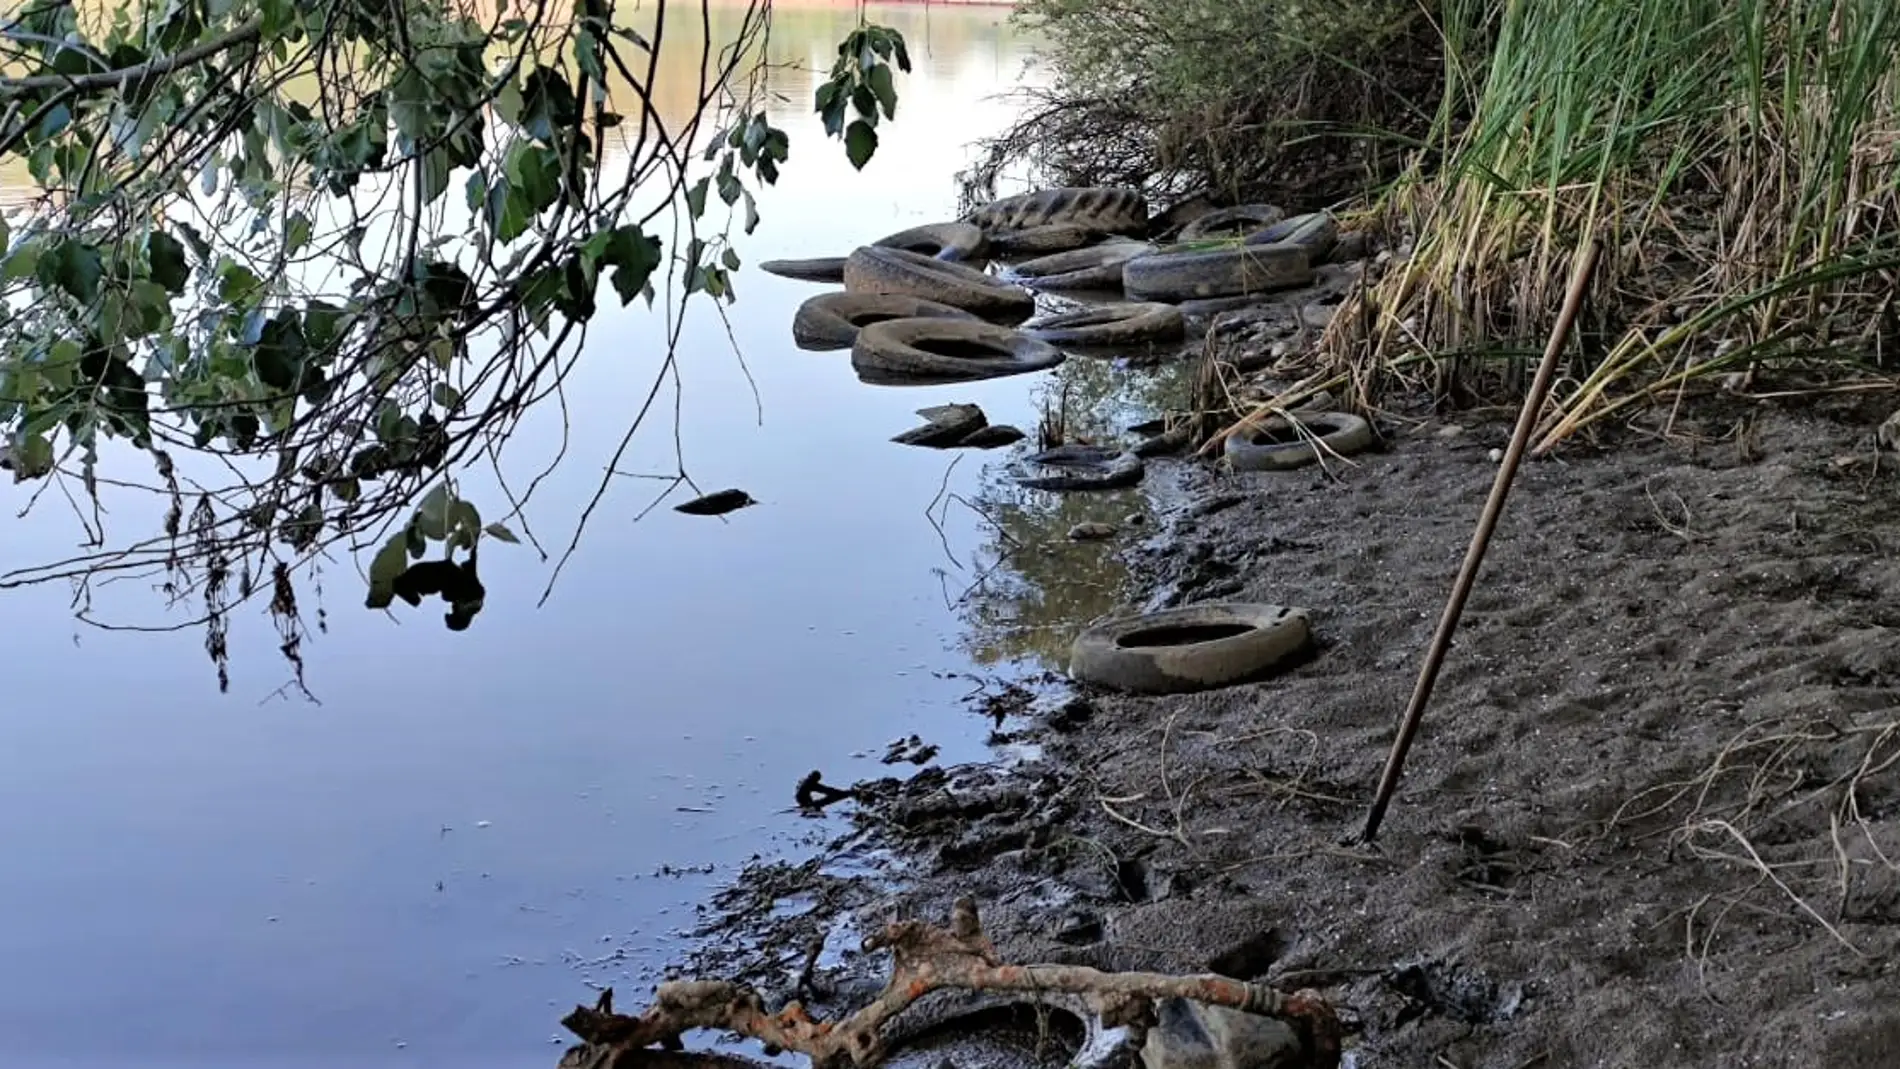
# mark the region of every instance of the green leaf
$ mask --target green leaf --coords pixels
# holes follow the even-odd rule
[[[890,65],[881,63],[870,70],[867,78],[871,91],[882,108],[886,118],[894,119],[897,100]]]
[[[855,169],[861,170],[874,154],[878,144],[878,137],[870,125],[862,120],[854,120],[846,130],[845,141],[847,157]]]
[[[501,541],[513,544],[519,544],[520,540],[508,527],[498,522],[487,524],[484,529],[485,533]]]
[[[443,540],[447,534],[451,501],[447,482],[436,485],[424,498],[415,512],[416,525],[425,537],[438,541]]]
[[[393,601],[395,580],[408,568],[406,538],[404,533],[399,533],[389,539],[372,560],[369,570],[369,594],[365,605],[372,609],[387,608]]]
[[[703,177],[687,192],[687,202],[691,215],[695,218],[701,218],[704,213],[710,178]]]
[[[451,545],[458,545],[464,548],[473,548],[478,540],[481,529],[481,520],[476,506],[465,500],[457,499],[450,507],[448,515],[449,541]]]
[[[69,239],[61,241],[39,258],[36,275],[43,284],[61,289],[88,306],[97,298],[104,271],[104,266],[98,249]]]
[[[149,233],[147,240],[147,251],[152,279],[174,295],[182,293],[189,281],[190,269],[183,244],[163,231],[154,230]]]
[[[8,452],[16,477],[23,479],[31,479],[43,477],[53,471],[54,461],[52,445],[42,434],[35,433],[24,436],[18,443],[18,447]]]
[[[432,392],[432,398],[436,404],[447,410],[452,410],[460,403],[461,395],[454,387],[447,383],[437,383]]]
[[[743,197],[745,206],[744,225],[744,232],[749,235],[753,232],[760,222],[760,216],[757,210],[756,203],[751,193],[747,190]]]

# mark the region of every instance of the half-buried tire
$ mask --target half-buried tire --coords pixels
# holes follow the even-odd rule
[[[1201,249],[1175,247],[1128,261],[1123,268],[1123,288],[1130,299],[1176,301],[1269,292],[1308,284],[1314,275],[1308,250],[1295,245],[1273,244]]]
[[[1285,218],[1284,210],[1274,205],[1252,204],[1217,210],[1202,216],[1187,224],[1180,232],[1179,240],[1186,242],[1212,237],[1241,237],[1278,224]]]
[[[792,331],[795,343],[799,348],[811,351],[829,351],[851,348],[861,328],[872,323],[904,318],[939,318],[977,321],[979,317],[962,309],[912,296],[889,294],[860,294],[833,292],[813,296],[800,305],[792,320]]]
[[[1275,415],[1262,420],[1252,428],[1233,432],[1224,442],[1223,449],[1231,467],[1238,471],[1277,471],[1298,468],[1319,460],[1323,453],[1345,456],[1362,451],[1374,443],[1374,433],[1368,421],[1354,414],[1338,412],[1303,412],[1296,409],[1293,414],[1300,424],[1297,428],[1284,416]]]
[[[1082,347],[1115,347],[1179,341],[1186,335],[1183,311],[1176,306],[1160,302],[1116,302],[1035,319],[1022,327],[1023,332],[1055,345]]]
[[[864,382],[881,385],[900,385],[960,382],[1034,372],[1056,367],[1064,360],[1064,353],[1047,343],[1008,328],[978,321],[940,318],[906,318],[873,323],[860,329],[852,349],[852,364]]]
[[[1244,240],[1244,244],[1251,246],[1262,245],[1290,246],[1305,249],[1312,263],[1323,263],[1338,241],[1338,222],[1327,212],[1318,212],[1291,217],[1248,236]]]
[[[960,308],[991,320],[1014,323],[1027,319],[1034,311],[1034,298],[1027,290],[1002,283],[984,271],[902,249],[867,246],[855,250],[845,261],[843,279],[847,292],[909,295]]]
[[[1001,276],[1006,280],[1020,283],[1033,290],[1120,290],[1122,267],[1131,259],[1157,251],[1151,243],[1119,239],[1088,247],[1030,259],[1005,270]]]
[[[1078,682],[1134,693],[1165,694],[1218,688],[1259,679],[1309,646],[1312,632],[1306,609],[1259,603],[1204,603],[1142,615],[1116,617],[1098,623],[1082,632],[1072,643],[1069,675]]]

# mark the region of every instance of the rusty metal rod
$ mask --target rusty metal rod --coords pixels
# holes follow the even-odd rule
[[[1422,722],[1424,711],[1503,507],[1554,376],[1556,366],[1581,306],[1601,248],[1594,236],[1587,241],[1578,258],[1565,300],[1522,408],[1515,429],[1448,600],[1390,752],[1359,839],[1363,844],[1373,842],[1397,786],[1407,754]]]

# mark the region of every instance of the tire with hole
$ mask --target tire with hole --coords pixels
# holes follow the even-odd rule
[[[1139,300],[1177,301],[1260,293],[1305,285],[1314,277],[1309,253],[1299,246],[1272,244],[1200,249],[1175,246],[1129,261],[1123,268],[1123,286],[1128,298]]]
[[[843,280],[847,292],[907,295],[919,297],[968,311],[986,319],[1015,323],[1028,318],[1034,312],[1034,298],[1027,290],[1000,282],[990,274],[965,265],[944,261],[906,250],[868,246],[855,250],[845,261]]]
[[[980,259],[986,250],[987,240],[981,228],[966,222],[950,222],[913,227],[888,236],[871,243],[876,247],[904,249],[947,262],[966,262]]]
[[[1214,689],[1259,679],[1311,645],[1310,617],[1305,609],[1271,604],[1235,602],[1190,605],[1153,613],[1115,617],[1095,624],[1078,635],[1071,647],[1069,676],[1077,682],[1133,693],[1162,694]]]
[[[1059,492],[1116,490],[1131,487],[1139,483],[1145,474],[1145,461],[1131,451],[1091,445],[1071,444],[1047,449],[1024,458],[1023,464],[1056,469],[1060,474],[1037,476],[1018,475],[1014,481],[1025,488]]]
[[[1297,409],[1293,413],[1301,426],[1295,427],[1285,416],[1275,415],[1263,420],[1250,430],[1235,431],[1224,441],[1224,451],[1232,468],[1238,471],[1274,471],[1289,470],[1313,463],[1325,455],[1347,456],[1364,450],[1374,443],[1374,435],[1370,424],[1361,416],[1340,412],[1303,412]]]
[[[1286,218],[1284,210],[1277,206],[1265,204],[1248,204],[1214,211],[1197,218],[1182,228],[1178,240],[1182,242],[1190,242],[1212,237],[1242,237],[1273,226]]]
[[[1305,249],[1312,263],[1318,264],[1326,260],[1338,240],[1338,223],[1328,212],[1317,212],[1289,218],[1244,238],[1244,245],[1290,246]]]
[[[933,318],[977,320],[977,316],[962,309],[912,296],[889,294],[860,294],[833,292],[813,296],[800,305],[792,321],[793,340],[799,348],[810,351],[850,349],[862,327],[875,322],[904,318]]]
[[[1181,341],[1185,336],[1185,319],[1180,307],[1160,302],[1117,302],[1036,319],[1022,326],[1023,332],[1055,345],[1083,348],[1114,347]]]
[[[973,319],[909,318],[871,323],[860,330],[852,348],[852,362],[862,381],[880,385],[920,385],[971,381],[1047,370],[1061,364],[1065,355],[1053,346],[1008,328]]]
[[[759,263],[760,270],[778,276],[801,281],[824,283],[841,283],[844,279],[845,258],[841,257],[789,260],[770,260]]]
[[[1101,244],[1030,259],[1005,270],[1002,277],[1035,290],[1120,290],[1122,267],[1131,259],[1156,252],[1156,246],[1146,242],[1115,240]]]

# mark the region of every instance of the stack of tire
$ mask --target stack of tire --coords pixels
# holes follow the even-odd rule
[[[767,262],[762,269],[792,278],[843,283],[844,290],[815,296],[802,304],[793,320],[794,343],[807,350],[849,349],[861,380],[875,385],[916,385],[967,381],[1043,370],[1060,364],[1065,355],[1053,346],[1011,328],[1034,313],[1034,298],[1028,291],[995,278],[981,268],[988,241],[980,226],[954,222],[917,227],[887,236],[840,259]]]

